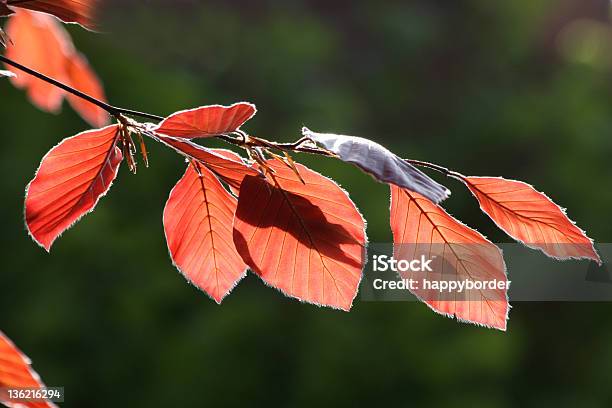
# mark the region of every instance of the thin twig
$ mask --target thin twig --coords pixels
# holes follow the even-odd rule
[[[282,152],[296,152],[312,154],[328,157],[336,157],[333,153],[317,147],[310,147],[302,146],[303,141],[299,141],[295,143],[278,143],[250,136],[245,140],[232,137],[226,134],[216,136],[216,137],[229,143],[241,147],[262,147],[276,150]]]
[[[165,120],[160,116],[143,112],[118,107],[111,105],[81,91],[10,59],[0,54],[0,61],[40,79],[99,107],[107,112],[121,122],[121,115],[134,116],[159,121]],[[291,152],[296,152],[312,154],[330,157],[336,157],[333,153],[318,147],[312,147],[302,146],[308,140],[303,138],[293,143],[277,143],[254,137],[245,137],[243,141],[226,134],[221,134],[216,137],[239,147],[248,148],[262,147],[276,150],[284,153]],[[427,168],[437,171],[447,176],[463,181],[465,180],[465,176],[442,166],[427,162],[407,158],[407,162],[416,166]]]
[[[449,169],[439,165],[423,161],[411,159],[406,159],[405,161],[413,165],[417,166],[431,169],[439,172],[449,177],[462,181],[465,179],[465,176],[458,172]]]
[[[113,106],[63,83],[8,58],[0,54],[0,61],[29,74],[39,79],[55,86],[61,89],[95,105],[106,111],[111,115],[117,118],[122,114],[150,119],[160,121],[165,118],[151,114]]]

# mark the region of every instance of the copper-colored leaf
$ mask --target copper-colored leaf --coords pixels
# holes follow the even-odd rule
[[[48,251],[56,238],[84,215],[92,211],[100,198],[105,195],[116,177],[122,157],[121,151],[117,146],[117,126],[113,125],[106,128],[88,131],[64,140],[50,151],[43,159],[35,177],[28,186],[25,204],[26,224],[33,239]]]
[[[66,57],[75,53],[73,45],[66,31],[60,26],[56,20],[47,15],[20,10],[9,19],[6,30],[13,43],[8,45],[6,52],[7,57],[41,73],[63,82],[70,82],[66,69]],[[26,90],[31,101],[34,105],[45,111],[56,113],[60,110],[64,91],[48,83],[38,79],[28,74],[23,73],[10,81],[16,86]]]
[[[227,149],[220,149],[217,148],[213,149],[209,149],[212,151],[230,160],[241,163],[244,163],[243,159],[239,154]]]
[[[305,185],[288,166],[270,159],[266,164],[275,174],[267,173],[273,181],[257,176],[247,176],[242,183],[234,225],[234,241],[237,249],[248,266],[267,283],[288,295],[306,302],[347,310],[351,308],[362,274],[366,241],[364,221],[347,194],[333,181],[297,163],[297,167]]]
[[[72,87],[90,96],[102,101],[106,100],[105,93],[100,80],[90,66],[87,60],[81,54],[75,54],[67,60],[67,73],[69,78],[69,82]],[[102,127],[109,123],[110,118],[107,112],[96,105],[82,99],[72,94],[67,94],[67,99],[75,111],[84,119],[94,127]]]
[[[102,84],[85,59],[75,48],[69,35],[57,20],[49,15],[24,10],[20,10],[10,18],[7,27],[7,32],[12,41],[8,46],[6,53],[7,57],[54,79],[67,84],[80,91],[90,95],[104,102],[105,98]],[[32,103],[39,108],[45,111],[55,113],[59,112],[63,99],[66,94],[63,90],[28,74],[24,73],[12,79],[12,83],[18,88],[26,90]],[[95,105],[69,94],[68,100],[76,111],[87,121],[95,127],[99,127],[108,123],[108,115]]]
[[[194,158],[200,161],[220,178],[234,189],[238,190],[245,176],[258,174],[257,171],[243,163],[241,159],[232,156],[221,152],[198,145],[190,141],[161,135],[156,135],[159,141],[173,148],[173,149],[189,158]]]
[[[540,250],[549,256],[560,259],[581,258],[589,258],[601,264],[601,259],[595,250],[591,239],[567,217],[564,210],[558,206],[544,194],[535,190],[531,185],[520,181],[491,177],[467,177],[463,180],[479,202],[482,210],[504,231],[513,238],[532,248]]]
[[[89,29],[95,29],[94,17],[98,6],[99,0],[8,0],[7,4],[12,7],[16,7],[28,9],[53,15],[67,23],[77,23]]]
[[[237,130],[247,121],[255,115],[256,109],[254,105],[249,103],[241,102],[228,106],[214,105],[201,107],[177,112],[171,115],[161,122],[155,130],[158,133],[169,136],[185,138],[204,138],[233,132]]]
[[[400,253],[406,251],[414,251],[414,247],[427,248],[429,258],[438,257],[447,268],[443,278],[450,274],[453,280],[490,281],[506,282],[505,264],[502,255],[501,250],[476,231],[459,222],[438,206],[419,194],[391,185],[391,223],[396,251],[400,252],[397,259],[406,259],[412,254]],[[467,293],[468,299],[458,293],[453,294],[451,298],[436,297],[421,287],[412,291],[436,312],[462,320],[486,326],[505,330],[509,308],[506,289],[482,290],[473,290]],[[436,271],[431,277],[439,278],[441,271]]]
[[[195,164],[198,168],[196,172],[193,165],[189,165],[184,175],[173,189],[164,209],[164,229],[169,250],[174,263],[187,279],[210,296],[219,304],[245,274],[247,267],[233,245],[232,226],[237,200],[226,191],[213,173],[203,166]]]
[[[37,373],[32,369],[30,360],[0,331],[0,388],[10,388],[17,389],[21,388],[36,389],[45,387]],[[29,402],[25,401],[11,401],[6,394],[0,391],[0,403],[10,408],[52,408],[57,406],[53,403],[44,401]]]
[[[211,151],[232,161],[240,163],[244,163],[243,158],[238,154],[230,150],[224,149],[210,149]],[[241,175],[242,178],[234,182],[228,183],[229,191],[236,196],[240,195],[239,194],[239,189],[241,181],[242,183],[243,176]],[[256,174],[249,171],[250,175]]]

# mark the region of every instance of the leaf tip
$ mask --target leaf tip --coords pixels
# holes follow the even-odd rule
[[[597,263],[597,265],[601,267],[604,263],[599,254],[595,249],[594,246],[592,250],[593,254],[592,255],[588,257],[590,259],[596,263]]]
[[[337,310],[339,310],[343,312],[350,312],[353,306],[353,304],[352,303],[347,306],[342,306]]]
[[[25,226],[28,234],[32,240],[48,254],[50,254],[51,250],[54,240],[44,239],[35,235],[30,227],[28,219],[27,208],[26,204],[25,213]],[[26,191],[26,198],[27,196],[27,189]]]
[[[45,250],[46,253],[49,254],[51,253],[51,249],[54,241],[44,240],[40,239],[32,234],[28,227],[29,234],[33,241],[40,247]]]

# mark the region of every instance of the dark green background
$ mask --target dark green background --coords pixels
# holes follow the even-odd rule
[[[289,300],[250,274],[219,307],[191,285],[170,265],[160,220],[167,194],[185,168],[181,159],[168,149],[150,144],[152,167],[133,176],[123,167],[117,182],[95,211],[62,237],[48,256],[27,237],[22,214],[24,189],[46,151],[61,140],[88,127],[68,108],[58,117],[38,111],[4,80],[0,85],[1,250],[0,326],[31,358],[48,385],[66,387],[66,407],[207,406],[323,406],[596,407],[612,400],[612,305],[601,303],[517,303],[511,311],[508,333],[461,324],[433,313],[425,305],[414,303],[368,303],[357,301],[349,314]],[[302,124],[313,129],[371,137],[404,156],[437,162],[467,174],[504,176],[528,181],[554,198],[598,242],[610,242],[612,119],[612,39],[607,0],[441,1],[174,1],[113,1],[107,5],[102,22],[105,33],[96,35],[72,26],[68,29],[103,79],[113,104],[164,115],[183,108],[245,100],[256,103],[260,111],[245,129],[258,136],[283,141],[297,140]],[[389,242],[388,189],[352,168],[326,159],[299,158],[347,187],[367,219],[370,241]],[[459,183],[442,179],[454,192],[445,205],[451,213],[498,242],[508,241],[478,210],[475,202]]]

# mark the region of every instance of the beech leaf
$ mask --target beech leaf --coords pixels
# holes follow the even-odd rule
[[[43,74],[65,83],[69,83],[69,77],[66,68],[66,61],[67,55],[72,55],[75,51],[69,35],[54,17],[43,14],[30,12],[25,10],[19,10],[7,21],[6,32],[13,42],[7,46],[6,57],[22,64]],[[53,113],[59,112],[65,92],[57,87],[23,72],[19,77],[11,78],[11,82],[18,88],[26,90],[30,101],[37,107],[42,110]]]
[[[154,136],[161,142],[172,148],[176,151],[188,157],[193,157],[200,161],[216,175],[233,189],[238,190],[245,176],[250,175],[257,175],[258,172],[244,163],[238,155],[227,153],[220,149],[209,149],[187,140],[159,135]]]
[[[247,176],[242,182],[234,224],[234,242],[245,263],[268,284],[290,296],[306,302],[332,307],[348,311],[357,292],[364,264],[366,239],[364,220],[346,193],[333,181],[299,164],[296,165],[304,184],[293,170],[275,160],[270,160],[265,163],[274,173],[268,173],[269,180],[258,176]]]
[[[10,408],[56,408],[55,403],[44,401],[10,401],[6,393],[5,389],[16,389],[23,388],[40,389],[45,387],[39,376],[31,367],[31,362],[13,343],[5,334],[0,331],[0,403]]]
[[[214,153],[232,161],[244,164],[244,159],[238,154],[230,150],[224,149],[209,149]],[[231,178],[225,183],[229,185],[228,186],[231,193],[238,197],[239,193],[239,188],[241,183],[244,176],[241,174],[233,183]],[[249,175],[254,175],[252,167],[247,174],[251,174]]]
[[[66,69],[70,85],[74,88],[90,96],[102,101],[106,100],[104,89],[100,80],[89,64],[86,58],[79,53],[75,53],[66,60],[67,65]],[[67,94],[67,100],[75,111],[84,119],[94,127],[101,127],[107,125],[110,120],[109,114],[103,109],[72,94]]]
[[[513,238],[531,248],[540,250],[548,256],[559,259],[586,258],[601,264],[601,259],[595,250],[591,239],[567,217],[564,210],[557,205],[543,193],[536,190],[529,184],[519,181],[493,177],[465,177],[464,181],[470,190],[479,202],[482,210],[504,231]]]
[[[12,41],[5,52],[7,57],[52,78],[64,83],[101,101],[106,101],[102,83],[89,65],[85,57],[76,50],[68,33],[57,19],[49,15],[22,10],[18,10],[15,15],[10,18],[7,25],[7,33]],[[62,102],[65,96],[76,111],[89,123],[96,128],[108,124],[109,116],[102,109],[95,105],[70,94],[55,86],[28,74],[24,73],[15,78],[11,78],[11,82],[18,88],[26,90],[29,98],[33,105],[44,111],[55,113],[60,111]]]
[[[29,232],[34,240],[48,251],[57,237],[82,217],[94,209],[99,199],[107,193],[117,174],[122,157],[121,151],[117,146],[118,137],[116,124],[102,129],[90,130],[64,140],[48,152],[42,161],[34,179],[29,184],[26,192],[25,209],[26,224]]]
[[[219,304],[245,274],[247,267],[235,248],[232,236],[232,224],[238,200],[227,192],[212,172],[203,166],[198,166],[197,171],[190,163],[185,173],[173,189],[165,206],[163,218],[164,229],[169,250],[174,263],[187,279],[206,293]]]
[[[45,13],[52,15],[67,23],[76,23],[88,29],[96,29],[94,19],[100,0],[9,0],[5,2],[12,7],[17,7]],[[0,13],[3,11],[0,6]]]
[[[256,111],[255,105],[244,102],[240,102],[230,106],[212,105],[177,112],[164,119],[153,131],[168,136],[186,138],[204,138],[211,137],[236,131],[247,121],[255,115]]]
[[[421,194],[437,203],[448,197],[450,193],[448,189],[435,181],[419,170],[381,145],[365,138],[351,136],[312,132],[307,128],[303,128],[302,132],[304,136],[320,144],[326,149],[337,155],[341,160],[353,164],[379,181],[395,185]]]
[[[391,228],[393,233],[396,259],[410,259],[413,254],[403,251],[413,252],[415,247],[427,248],[430,260],[437,256],[450,266],[453,280],[459,281],[468,280],[507,282],[506,269],[501,250],[477,231],[459,222],[439,206],[417,193],[391,185]],[[436,312],[465,321],[502,330],[506,330],[509,307],[506,288],[490,290],[474,290],[469,292],[470,299],[461,298],[457,292],[453,299],[441,299],[421,288],[412,292]],[[439,277],[438,272],[434,271],[433,277]]]

